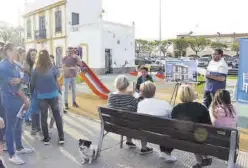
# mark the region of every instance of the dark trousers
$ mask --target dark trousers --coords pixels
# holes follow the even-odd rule
[[[40,116],[40,112],[36,113],[38,112],[34,112],[31,114],[32,126],[31,124],[32,130],[39,132],[40,130],[41,132],[41,125]]]
[[[173,150],[173,148],[168,148],[164,146],[160,146],[160,151],[170,155]]]
[[[45,140],[47,138],[49,138],[48,126],[47,122],[48,114],[48,110],[49,106],[50,106],[55,120],[58,132],[59,138],[64,138],[64,134],[63,127],[62,118],[60,114],[58,99],[57,96],[56,98],[48,99],[44,99],[40,100],[41,118],[41,123],[42,129],[44,136]]]
[[[0,118],[1,116],[4,121],[4,122],[6,126],[6,120],[5,116],[4,107],[3,108],[2,104],[0,99]],[[5,126],[2,130],[1,128],[1,140],[4,141],[5,139],[5,130],[6,132]]]
[[[210,106],[212,102],[212,98],[214,94],[212,92],[206,91],[204,93],[203,103],[208,109],[209,107]]]

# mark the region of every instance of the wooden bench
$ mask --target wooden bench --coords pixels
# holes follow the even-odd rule
[[[101,122],[101,130],[96,159],[100,154],[104,137],[108,132],[114,133],[119,135],[131,137],[135,139],[144,140],[151,143],[165,146],[167,147],[185,151],[203,155],[213,156],[218,158],[224,160],[228,161],[228,168],[233,168],[235,164],[237,156],[237,143],[238,131],[233,129],[216,128],[209,125],[199,124],[189,122],[170,119],[166,119],[154,116],[123,111],[108,108],[104,107],[99,107],[98,109]],[[123,138],[121,138],[121,146],[122,148]]]

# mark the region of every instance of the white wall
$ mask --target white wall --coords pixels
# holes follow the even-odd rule
[[[103,25],[103,44],[102,49],[104,62],[103,60],[102,65],[105,66],[105,56],[104,58],[105,53],[105,49],[111,49],[112,51],[112,64],[113,68],[118,68],[122,67],[125,63],[126,60],[129,63],[124,67],[132,67],[134,66],[135,52],[135,40],[134,27],[131,27],[112,23],[108,22],[104,22]],[[117,42],[119,39],[120,43],[118,45]]]
[[[100,62],[102,62],[101,49],[101,29],[100,24],[91,24],[93,25],[80,26],[78,30],[79,31],[74,32],[73,33],[72,28],[73,27],[69,26],[68,31],[68,46],[80,46],[80,44],[87,44],[88,46],[88,64],[90,68],[104,68],[104,65]],[[83,59],[85,62],[85,58],[83,55]]]
[[[100,22],[101,18],[102,6],[102,0],[67,0],[67,6],[68,22],[72,23],[71,22],[72,17],[71,16],[72,12],[77,13],[79,13],[79,17],[80,21],[79,20],[80,25],[85,24]]]

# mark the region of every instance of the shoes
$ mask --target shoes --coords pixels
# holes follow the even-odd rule
[[[64,138],[59,138],[58,144],[63,145],[65,143]]]
[[[65,103],[65,109],[68,110],[69,110],[69,108],[68,103]]]
[[[126,145],[130,148],[136,148],[136,145],[132,142],[126,142]]]
[[[10,159],[9,157],[9,162],[16,165],[21,165],[25,163],[19,156],[15,155],[13,155]]]
[[[75,102],[73,102],[73,107],[79,108],[78,107],[80,106]]]
[[[159,157],[164,159],[167,161],[165,162],[170,162],[171,163],[176,161],[178,159],[174,156],[172,156],[163,152],[160,152],[160,156]]]
[[[153,151],[153,148],[148,148],[148,147],[144,149],[141,149],[140,154],[143,155],[150,153],[154,152]]]
[[[27,154],[32,153],[35,151],[32,149],[27,148],[23,148],[20,150],[16,150],[16,154],[19,154],[17,155],[22,154]]]
[[[50,145],[51,141],[51,140],[50,136],[49,138],[45,138],[43,139],[44,145]]]

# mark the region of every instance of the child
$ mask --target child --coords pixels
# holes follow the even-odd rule
[[[214,97],[214,99],[211,105],[209,110],[210,112],[210,117],[213,125],[217,127],[221,127],[237,129],[237,123],[238,119],[236,110],[235,109],[231,103],[231,99],[230,94],[227,90],[222,89],[217,91]]]
[[[3,163],[3,153],[4,139],[3,140],[4,133],[3,129],[5,126],[4,127],[4,122],[3,118],[0,117],[0,168],[5,168],[5,167]]]
[[[141,66],[139,69],[141,73],[141,75],[137,80],[136,86],[136,90],[138,93],[140,89],[140,85],[145,82],[148,81],[149,81],[153,82],[152,75],[151,77],[148,73],[148,68],[144,66]]]

